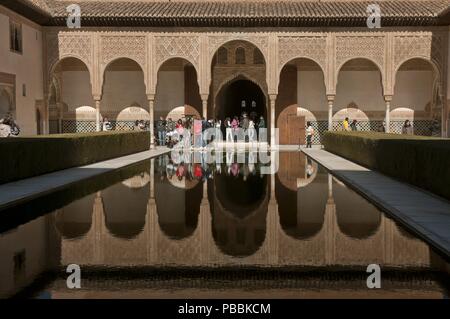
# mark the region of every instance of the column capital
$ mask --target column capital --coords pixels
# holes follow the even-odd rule
[[[93,95],[94,102],[95,101],[101,101],[102,99],[102,95]]]
[[[384,95],[384,98],[385,102],[391,102],[393,97],[392,95]]]
[[[202,101],[207,101],[209,96],[209,94],[201,94],[201,97]]]
[[[277,94],[269,94],[269,97],[270,101],[275,101],[277,97]]]
[[[155,99],[155,94],[147,94],[147,100],[152,101],[156,100]]]
[[[333,102],[334,102],[335,98],[335,95],[328,94],[327,96],[327,100],[329,104]]]

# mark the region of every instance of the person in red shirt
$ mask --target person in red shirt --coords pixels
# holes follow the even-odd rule
[[[201,165],[197,163],[198,164],[195,164],[194,170],[194,174],[195,178],[198,178],[196,179],[201,180],[203,176],[203,173]]]

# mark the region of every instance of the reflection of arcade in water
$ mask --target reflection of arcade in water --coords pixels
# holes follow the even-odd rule
[[[430,266],[433,254],[426,244],[408,234],[373,206],[331,176],[322,168],[298,152],[280,153],[280,169],[276,175],[261,175],[246,164],[239,164],[230,170],[236,162],[202,167],[202,177],[196,175],[196,164],[184,164],[183,174],[177,174],[179,167],[166,156],[151,160],[150,175],[146,172],[76,201],[55,212],[39,218],[10,232],[0,235],[0,250],[3,260],[0,278],[7,279],[0,294],[10,293],[22,279],[10,280],[20,277],[20,271],[14,275],[9,274],[15,266],[8,267],[7,259],[15,265],[20,255],[26,264],[27,277],[37,274],[50,264],[67,265],[73,263],[82,265],[125,266],[171,265],[184,266],[213,266],[254,265],[267,267],[280,266],[365,266],[374,262],[384,266],[426,268]]]

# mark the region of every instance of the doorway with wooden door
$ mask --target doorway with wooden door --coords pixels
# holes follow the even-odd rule
[[[279,129],[279,143],[282,145],[301,145],[305,144],[306,140],[305,134],[306,126],[306,121],[305,116],[299,115],[298,106],[295,104],[284,109],[280,114],[278,118],[277,125]]]

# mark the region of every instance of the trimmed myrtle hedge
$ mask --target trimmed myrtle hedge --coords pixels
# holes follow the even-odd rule
[[[325,132],[323,143],[326,150],[355,162],[366,167],[376,170],[382,173],[430,191],[445,198],[450,199],[450,139],[437,138],[368,132]]]
[[[100,133],[66,134],[58,134],[32,137],[14,138],[6,138],[0,139],[0,184],[12,181],[35,176],[59,170],[93,163],[142,151],[148,150],[150,143],[150,137],[148,132],[98,132]]]

